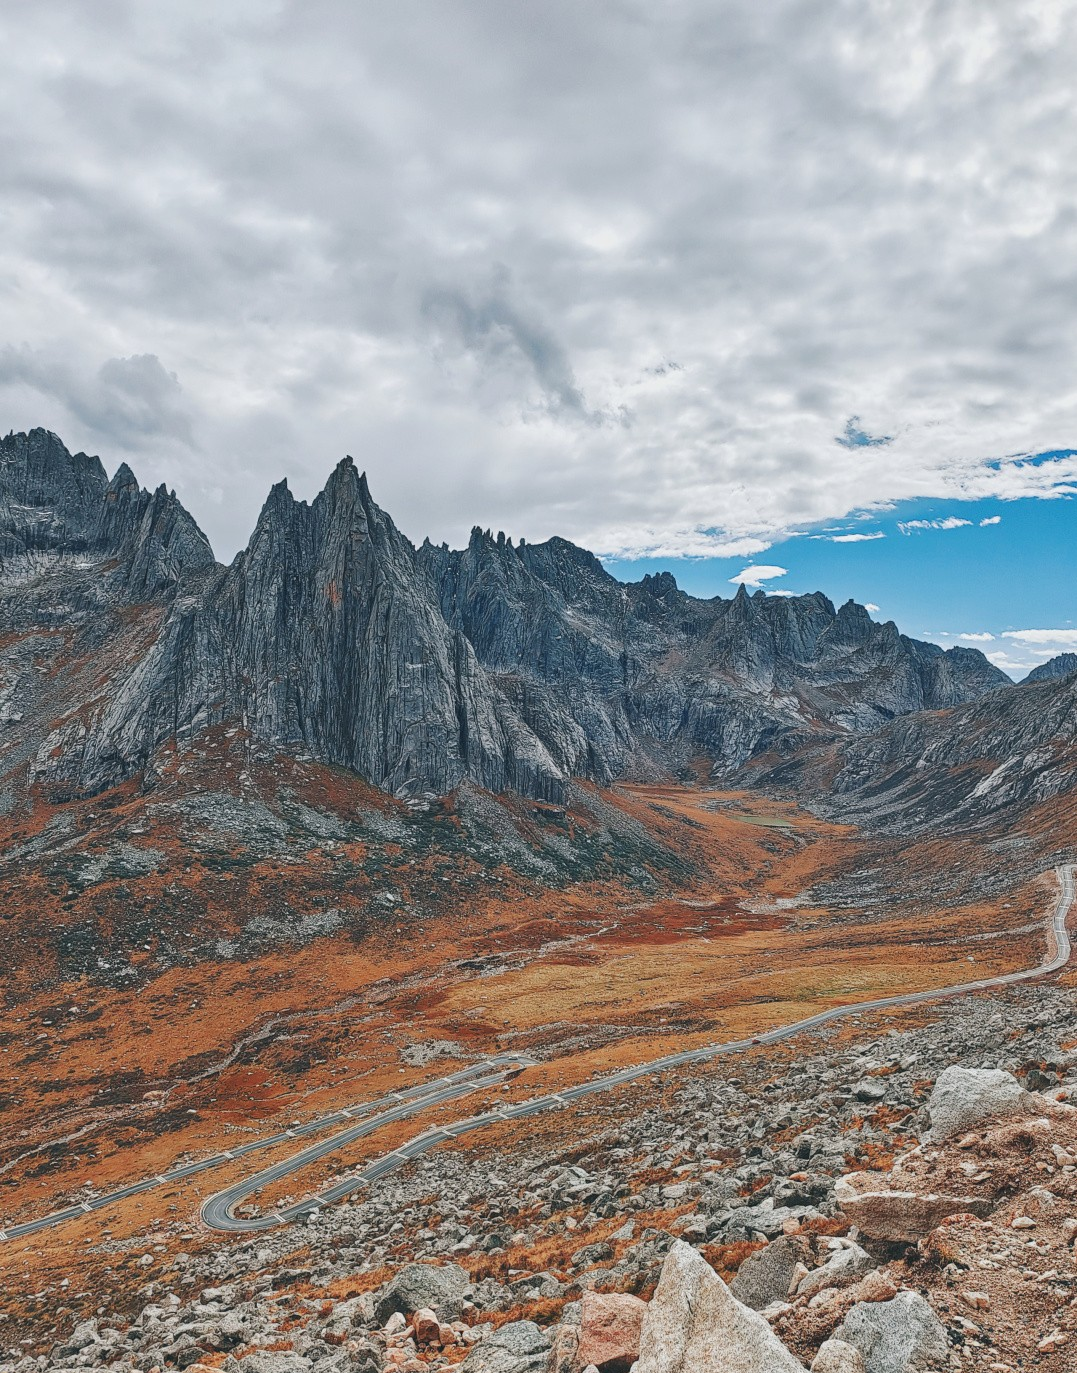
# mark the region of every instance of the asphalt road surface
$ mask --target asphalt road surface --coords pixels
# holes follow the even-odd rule
[[[184,1179],[252,1152],[346,1121],[353,1122],[337,1133],[213,1195],[202,1205],[202,1220],[215,1231],[254,1232],[303,1219],[393,1171],[443,1142],[497,1123],[524,1118],[571,1104],[580,1098],[674,1068],[777,1043],[834,1021],[876,1011],[953,998],[1047,976],[1066,967],[1072,952],[1066,923],[1077,893],[1077,863],[1055,869],[1060,889],[1047,926],[1047,958],[1035,968],[942,988],[843,1005],[752,1037],[667,1055],[569,1088],[424,1131],[401,1146],[333,1185],[294,1204],[258,1216],[238,1217],[235,1209],[260,1190],[336,1150],[389,1124],[482,1088],[499,1084],[535,1062],[521,1055],[501,1054],[444,1078],[347,1109],[239,1147],[52,1214],[0,1231],[0,1239],[15,1239],[105,1207],[118,1200]]]
[[[246,1155],[318,1132],[333,1125],[356,1122],[327,1142],[289,1160],[289,1172],[298,1157],[307,1162],[384,1124],[430,1106],[500,1082],[535,1063],[527,1056],[510,1053],[487,1058],[454,1074],[331,1113],[277,1133],[248,1142],[201,1160],[178,1166],[166,1172],[25,1223],[10,1226],[0,1232],[0,1240],[20,1238],[83,1215],[104,1209],[120,1200],[181,1181],[208,1170],[224,1166]]]

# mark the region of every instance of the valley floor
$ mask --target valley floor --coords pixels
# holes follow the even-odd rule
[[[347,839],[312,845],[301,867],[279,853],[225,870],[194,845],[173,850],[165,873],[128,871],[86,885],[54,884],[55,857],[25,867],[21,893],[58,891],[54,949],[95,921],[119,943],[121,912],[157,899],[167,911],[172,950],[185,935],[196,952],[162,959],[159,936],[131,961],[133,986],[92,966],[65,978],[62,960],[15,961],[8,1005],[0,1018],[4,1083],[0,1218],[8,1225],[346,1106],[453,1071],[483,1055],[518,1051],[536,1063],[510,1085],[397,1125],[324,1160],[256,1201],[263,1208],[299,1195],[397,1146],[422,1126],[585,1081],[598,1073],[717,1040],[751,1036],[834,1005],[978,979],[1036,964],[1052,880],[1031,836],[1016,863],[1013,848],[983,846],[973,869],[966,840],[899,848],[758,797],[656,785],[621,789],[601,804],[617,808],[615,820],[570,812],[549,820],[578,844],[639,844],[639,870],[628,882],[611,868],[555,884],[511,845],[480,871],[442,848],[417,864],[402,822],[387,816],[385,854],[362,872],[364,907],[381,917],[323,934],[243,945],[243,921],[273,910],[281,892],[304,892],[316,914]],[[238,1163],[0,1249],[0,1285],[18,1322],[61,1307],[89,1310],[102,1289],[136,1295],[148,1274],[107,1257],[150,1246],[154,1273],[185,1255],[218,1253],[222,1242],[196,1223],[204,1197],[250,1171]],[[507,1124],[436,1150],[441,1157],[508,1159],[538,1143],[557,1156],[612,1118],[634,1119],[666,1094],[649,1081],[524,1124]],[[939,1014],[929,1007],[827,1032],[834,1044],[855,1044],[889,1023],[904,1033]],[[131,842],[167,851],[160,827],[140,841],[146,807],[138,798],[120,797],[111,815]],[[778,1075],[797,1057],[784,1048],[753,1051],[751,1074]],[[304,794],[330,816],[346,809],[317,776]],[[292,1140],[257,1157],[261,1167],[296,1151]],[[9,906],[21,898],[14,878],[6,892]],[[734,1080],[736,1065],[709,1070]]]

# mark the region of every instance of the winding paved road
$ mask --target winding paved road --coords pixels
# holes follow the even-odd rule
[[[1077,894],[1077,863],[1056,867],[1059,892],[1047,925],[1047,958],[1032,969],[921,992],[901,994],[837,1007],[752,1037],[667,1055],[570,1088],[427,1130],[334,1185],[289,1206],[257,1217],[237,1217],[234,1210],[256,1192],[351,1142],[430,1107],[500,1083],[535,1062],[521,1055],[500,1054],[447,1077],[322,1117],[306,1124],[247,1144],[59,1212],[0,1231],[0,1240],[28,1235],[141,1192],[177,1181],[294,1137],[311,1134],[343,1120],[356,1121],[339,1132],[213,1195],[202,1205],[202,1220],[213,1229],[228,1232],[252,1232],[303,1219],[391,1172],[440,1143],[488,1126],[560,1108],[586,1096],[683,1065],[702,1062],[782,1041],[828,1023],[875,1011],[953,998],[974,992],[1004,987],[1053,974],[1067,965],[1072,952],[1066,923]]]

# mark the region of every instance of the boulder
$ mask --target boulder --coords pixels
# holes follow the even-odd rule
[[[811,1373],[866,1373],[864,1361],[858,1349],[838,1339],[830,1339],[822,1344],[811,1366]]]
[[[577,1358],[580,1339],[580,1326],[562,1323],[555,1329],[549,1356],[548,1368],[550,1373],[574,1373],[582,1366]]]
[[[740,1302],[760,1312],[774,1301],[784,1301],[788,1296],[797,1266],[803,1263],[809,1252],[806,1242],[794,1236],[783,1236],[771,1242],[745,1260],[730,1285],[730,1291]]]
[[[822,1291],[829,1289],[841,1289],[850,1286],[875,1268],[875,1261],[858,1245],[851,1243],[835,1251],[824,1264],[808,1273],[795,1288],[797,1297],[809,1299]]]
[[[462,1373],[546,1373],[550,1351],[550,1339],[546,1332],[531,1321],[520,1321],[503,1326],[474,1347],[460,1366]]]
[[[841,1326],[834,1333],[834,1338],[853,1346],[861,1353],[867,1373],[913,1373],[948,1366],[949,1353],[945,1329],[929,1304],[917,1292],[901,1291],[890,1301],[858,1304],[849,1312]]]
[[[972,1129],[985,1121],[1012,1114],[1030,1105],[1030,1098],[1013,1075],[1002,1070],[969,1069],[952,1064],[941,1074],[935,1084],[927,1105],[930,1129],[922,1138],[937,1143]]]
[[[306,1373],[311,1367],[311,1360],[289,1351],[257,1351],[239,1360],[238,1367],[240,1373]]]
[[[672,1245],[662,1269],[657,1288],[644,1316],[640,1339],[640,1355],[634,1373],[805,1373],[803,1365],[787,1350],[762,1317],[734,1297],[727,1286],[696,1251],[680,1240]]]
[[[577,1364],[593,1365],[603,1373],[627,1373],[639,1355],[641,1326],[647,1304],[637,1297],[627,1294],[602,1294],[587,1290],[582,1298]]]
[[[414,1315],[412,1321],[416,1342],[421,1345],[440,1344],[442,1324],[434,1310],[428,1307],[417,1310]]]
[[[986,1198],[897,1190],[879,1189],[877,1175],[859,1173],[840,1178],[835,1188],[835,1198],[848,1220],[871,1238],[887,1241],[913,1243],[930,1233],[946,1218],[959,1213],[985,1217],[992,1208],[991,1200]]]
[[[440,1319],[449,1321],[459,1318],[470,1279],[466,1270],[455,1264],[439,1265],[409,1264],[400,1269],[394,1276],[375,1303],[375,1320],[383,1327],[393,1313],[399,1312],[404,1314],[427,1308],[435,1312]]]

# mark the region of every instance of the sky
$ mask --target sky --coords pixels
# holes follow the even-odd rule
[[[345,452],[368,471],[375,496],[411,537],[462,542],[473,523],[536,540],[558,533],[593,549],[622,577],[668,567],[687,588],[718,595],[745,579],[771,593],[815,589],[870,602],[912,634],[978,645],[1014,673],[1074,644],[1077,346],[1077,8],[1060,0],[590,0],[365,0],[93,0],[41,0],[0,8],[0,37],[9,56],[0,93],[0,428],[51,427],[68,443],[176,489],[225,560],[245,543],[269,486],[281,477],[310,499]]]

